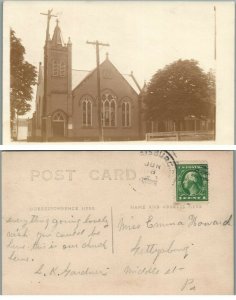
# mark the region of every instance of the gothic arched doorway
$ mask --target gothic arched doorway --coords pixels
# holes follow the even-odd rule
[[[53,137],[60,138],[65,136],[65,128],[66,122],[64,114],[62,112],[58,112],[53,115],[52,124]]]

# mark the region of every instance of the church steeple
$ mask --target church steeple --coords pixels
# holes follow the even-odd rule
[[[55,46],[59,45],[64,46],[64,42],[62,37],[61,30],[59,26],[59,21],[58,19],[56,20],[57,24],[54,30],[54,33],[52,39],[52,45]]]

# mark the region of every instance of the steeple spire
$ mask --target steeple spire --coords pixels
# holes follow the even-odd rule
[[[59,26],[59,21],[57,18],[56,23],[57,23],[55,29],[54,28],[54,33],[52,39],[52,44],[55,46],[59,45],[64,46],[63,38],[62,37],[61,30]]]
[[[49,32],[49,28],[51,17],[57,17],[57,16],[52,14],[53,9],[49,10],[48,9],[48,13],[39,13],[42,15],[46,15],[47,17],[47,22],[46,37],[46,44],[50,39]]]

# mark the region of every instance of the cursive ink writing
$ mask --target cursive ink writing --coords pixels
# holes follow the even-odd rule
[[[139,236],[139,237],[134,247],[132,247],[130,251],[134,256],[137,255],[151,255],[153,258],[153,264],[155,264],[159,256],[163,254],[171,254],[176,253],[178,252],[183,253],[183,258],[185,259],[189,254],[189,246],[176,247],[175,244],[175,240],[172,240],[167,247],[161,247],[160,244],[154,243],[142,244],[142,236]]]

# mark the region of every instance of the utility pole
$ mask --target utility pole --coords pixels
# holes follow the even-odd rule
[[[216,21],[216,6],[214,6],[214,58],[216,61],[216,41],[217,37],[216,34],[217,36]]]
[[[49,30],[51,17],[57,17],[57,16],[52,14],[52,11],[53,9],[49,10],[48,9],[48,13],[41,13],[39,14],[47,16],[47,21],[46,36],[44,50],[44,93],[43,102],[42,121],[42,137],[43,141],[47,141],[46,125],[47,113],[47,108],[46,110],[47,104],[47,76],[48,72],[47,69],[48,61],[47,46],[49,39]]]
[[[110,46],[110,45],[106,43],[102,43],[98,41],[94,41],[94,42],[87,41],[87,44],[95,45],[96,47],[96,54],[97,72],[97,89],[98,107],[98,121],[99,139],[101,141],[103,141],[102,119],[101,106],[101,94],[100,77],[100,63],[99,50],[99,46]]]
[[[216,6],[214,6],[214,55],[215,63],[215,67],[216,68],[216,64],[217,48],[217,32],[216,15]],[[214,105],[214,141],[216,137],[216,102]],[[215,69],[215,71],[217,70]]]

